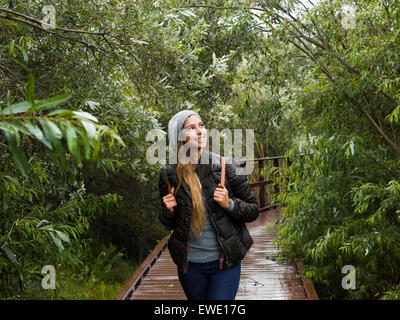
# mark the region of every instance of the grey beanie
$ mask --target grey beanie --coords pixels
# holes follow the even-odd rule
[[[174,115],[171,119],[168,124],[168,133],[169,145],[172,150],[176,150],[178,142],[178,137],[181,141],[183,139],[180,135],[183,126],[185,121],[188,117],[192,115],[196,115],[201,118],[199,114],[194,111],[190,110],[182,110]]]

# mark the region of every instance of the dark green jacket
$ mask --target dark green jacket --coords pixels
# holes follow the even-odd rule
[[[223,259],[220,264],[220,268],[231,268],[242,260],[253,243],[252,239],[244,223],[256,220],[259,214],[258,207],[258,202],[245,176],[236,174],[235,169],[239,167],[239,163],[233,159],[231,164],[226,163],[225,187],[228,191],[230,197],[234,202],[234,212],[227,212],[212,198],[220,180],[221,174],[220,155],[212,152],[203,151],[201,157],[209,157],[208,164],[199,164],[195,171],[202,185],[202,189],[205,200],[207,212],[216,230],[218,241],[223,253]],[[159,217],[161,222],[169,229],[174,230],[169,240],[168,245],[171,257],[181,271],[186,272],[190,220],[192,212],[192,200],[189,187],[182,178],[181,186],[175,195],[177,203],[171,218],[165,214],[166,209],[162,199],[168,192],[167,178],[176,191],[178,183],[178,178],[176,174],[176,164],[164,167],[161,171],[159,182],[160,199],[162,206]]]

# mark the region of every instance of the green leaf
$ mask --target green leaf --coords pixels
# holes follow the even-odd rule
[[[42,125],[45,137],[49,140],[53,148],[53,151],[60,164],[61,164],[64,170],[68,170],[68,163],[67,163],[65,151],[61,143],[62,133],[61,131],[56,124],[49,120],[45,120],[41,119],[39,121]]]
[[[6,235],[4,236],[0,239],[0,249],[2,249],[7,245],[8,241],[8,236]]]
[[[64,250],[64,246],[62,245],[62,241],[51,232],[49,233],[53,241],[58,248],[60,252]]]
[[[187,9],[186,10],[184,9],[180,10],[179,9],[179,13],[180,13],[185,16],[190,17],[196,17],[196,14],[193,12]]]
[[[40,119],[42,120],[39,120],[42,125],[46,135],[47,136],[49,137],[51,141],[54,140],[60,140],[62,137],[62,133],[58,126],[53,122],[49,120],[45,119],[45,120]]]
[[[20,142],[20,137],[18,133],[21,132],[27,135],[30,135],[29,131],[25,130],[27,129],[23,127],[23,123],[21,121],[13,119],[9,119],[5,121],[1,124],[7,127],[6,131],[13,132],[15,132],[17,141],[17,145],[19,146]]]
[[[48,223],[50,222],[46,220],[42,220],[38,222],[36,226],[38,229],[42,224],[46,223]]]
[[[392,123],[397,123],[399,122],[400,114],[400,105],[398,105],[390,114],[385,117],[385,120],[387,120]]]
[[[60,231],[56,230],[55,232],[56,232],[59,238],[63,241],[68,243],[70,242],[69,235]]]
[[[26,129],[41,142],[48,148],[51,150],[53,150],[51,143],[44,137],[43,133],[40,128],[36,125],[32,125],[30,122],[26,122],[25,125]]]
[[[71,118],[75,116],[74,112],[70,110],[65,109],[61,109],[52,112],[47,115],[49,116],[53,116],[57,115],[59,119],[60,118]]]
[[[49,98],[37,101],[35,105],[36,110],[39,111],[49,110],[60,105],[65,103],[66,102],[71,99],[71,96],[69,95],[60,95]]]
[[[68,146],[71,153],[71,154],[75,154],[75,153],[77,149],[77,140],[76,142],[77,136],[75,130],[71,123],[67,122],[64,126],[65,128],[67,143]]]
[[[77,138],[76,130],[70,122],[66,122],[64,125],[66,138],[68,147],[70,152],[74,157],[78,164],[78,167],[82,167],[81,157],[77,142]]]
[[[23,57],[25,63],[28,63],[28,55],[25,49],[23,48],[21,48],[21,50]]]
[[[74,113],[77,117],[77,118],[81,118],[93,121],[94,122],[98,122],[97,118],[96,118],[90,114],[86,112],[80,111],[73,111]]]
[[[1,114],[5,115],[22,113],[29,112],[27,113],[49,110],[62,104],[68,101],[72,97],[65,95],[61,95],[42,100],[34,100],[34,108],[31,102],[25,101],[15,104],[5,108],[1,112]],[[62,112],[69,112],[72,117],[75,114],[71,111],[67,110],[63,109],[64,110],[57,110],[48,115],[58,114]]]
[[[53,231],[54,231],[53,226],[52,224],[47,224],[49,225],[42,226],[38,229],[40,230]],[[43,220],[41,222],[43,221],[44,222],[48,220]]]
[[[15,40],[12,40],[9,48],[9,57],[11,58],[15,58],[16,54],[15,56]]]
[[[18,181],[18,179],[17,181],[14,177],[7,175],[5,175],[4,178],[7,179],[12,182],[15,186],[20,187],[20,185]]]
[[[27,112],[31,106],[29,102],[25,101],[19,103],[11,105],[8,107],[4,108],[1,112],[1,114],[5,115],[21,113]]]
[[[87,135],[85,130],[81,129],[78,130],[78,131],[82,138],[82,141],[84,149],[84,154],[86,159],[89,160],[90,158],[90,140]]]
[[[8,246],[7,245],[2,248],[2,249],[5,253],[7,256],[13,263],[18,264],[18,262],[16,258],[16,256]]]
[[[5,134],[8,141],[9,148],[11,152],[16,165],[16,166],[24,177],[27,177],[30,170],[29,169],[27,160],[24,153],[22,151],[17,145],[17,140],[14,134],[13,134],[9,131],[5,131]],[[15,134],[18,135],[18,133]]]
[[[34,93],[34,78],[32,73],[29,73],[28,77],[28,81],[26,87],[26,99],[30,104],[33,109],[35,108]]]
[[[148,42],[140,40],[132,39],[131,40],[132,42],[140,44],[150,44]]]
[[[94,111],[98,109],[97,107],[101,104],[99,103],[94,101],[88,100],[84,103],[88,106],[89,106],[90,109]]]
[[[98,138],[97,131],[96,133],[96,128],[91,122],[83,120],[81,120],[81,122],[86,131],[89,138],[97,140]]]

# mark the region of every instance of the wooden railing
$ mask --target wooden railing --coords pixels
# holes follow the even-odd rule
[[[290,166],[291,164],[288,156],[273,156],[269,157],[266,157],[250,159],[235,159],[242,163],[241,166],[245,166],[248,161],[252,161],[257,162],[256,172],[251,175],[253,182],[249,183],[253,189],[258,188],[258,192],[255,191],[259,199],[259,210],[262,211],[278,207],[279,203],[276,199],[277,194],[285,190],[280,190],[281,186],[286,189],[288,178],[284,176],[284,169]],[[267,169],[272,167],[276,168],[273,178],[265,177]],[[295,157],[303,157],[308,155],[312,157],[312,154],[300,154]],[[272,165],[266,165],[265,162],[272,162]]]
[[[277,207],[280,203],[274,198],[279,194],[280,190],[279,181],[278,183],[277,174],[281,178],[287,180],[287,178],[283,176],[282,172],[284,168],[286,168],[291,165],[289,158],[285,156],[274,156],[272,157],[267,157],[251,159],[239,159],[240,162],[254,161],[258,164],[256,168],[256,174],[252,174],[253,180],[256,179],[256,181],[250,183],[250,185],[253,189],[258,187],[258,192],[254,192],[258,194],[259,203],[259,210],[263,211]],[[265,177],[266,171],[265,169],[274,167],[277,168],[273,178]],[[272,161],[272,167],[264,164],[268,161]]]

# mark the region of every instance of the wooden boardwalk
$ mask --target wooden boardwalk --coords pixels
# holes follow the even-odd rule
[[[281,214],[281,208],[260,212],[260,216],[256,221],[246,224],[255,242],[242,262],[242,269],[240,282],[236,300],[310,300],[319,299],[310,280],[298,276],[303,267],[301,263],[295,264],[278,263],[273,257],[278,253],[278,249],[273,242],[278,234],[272,230],[267,231],[265,227],[267,223],[275,222]],[[177,269],[170,256],[167,246],[169,235],[160,242],[137,270],[115,299],[120,300],[124,299],[139,300],[185,300],[186,298],[178,280]]]

